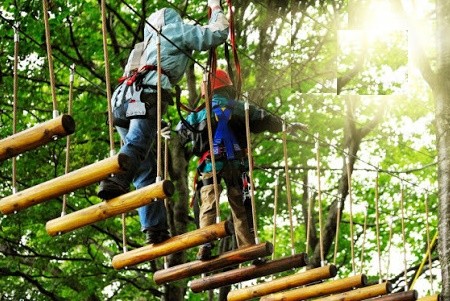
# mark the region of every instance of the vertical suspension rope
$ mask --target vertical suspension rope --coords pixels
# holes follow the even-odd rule
[[[403,243],[403,247],[404,259],[403,257],[404,263],[404,274],[405,288],[404,286],[405,291],[408,291],[407,274],[407,270],[406,245],[406,240],[405,225],[404,218],[405,220],[404,211],[404,186],[402,182],[401,189],[401,203],[400,201],[401,209],[401,217],[402,231]]]
[[[18,92],[18,70],[19,48],[19,33],[18,31],[19,23],[15,23],[13,27],[14,29],[14,57],[13,74],[14,78],[13,87],[13,127],[12,125],[13,134],[16,134],[17,130],[17,114]],[[17,173],[16,158],[15,155],[12,159],[12,194],[15,194],[17,191]]]
[[[426,194],[425,199],[426,219],[426,226],[427,246],[427,250],[430,249],[430,240],[429,213],[429,201],[428,194]],[[428,255],[429,263],[430,279],[431,293],[433,296],[434,292],[433,284],[432,267],[432,262],[431,253],[429,257]]]
[[[53,118],[55,118],[59,115],[57,107],[56,95],[55,78],[53,65],[52,50],[50,38],[49,20],[48,15],[48,0],[43,0],[43,11],[45,30],[46,44],[47,48],[47,52],[49,71],[50,82],[52,98],[53,108]]]
[[[276,240],[277,219],[278,195],[279,178],[279,175],[277,172],[275,175],[276,179],[275,177],[274,200],[274,207],[273,226],[273,237],[272,241],[274,250],[273,251],[272,256],[272,260],[276,259],[275,258]]]
[[[306,243],[305,241],[306,249],[306,254],[309,254],[309,247],[310,235],[310,231],[312,216],[312,203],[313,197],[311,192],[310,191],[308,198],[308,207],[306,231],[307,231],[306,236]]]
[[[161,95],[162,97],[161,80],[162,73],[161,62],[161,35],[160,28],[158,28],[157,35],[157,41],[156,45],[157,47],[157,177],[156,182],[161,181],[162,177],[162,161],[161,148],[162,144],[161,139],[161,124],[162,114],[161,110],[162,102]]]
[[[115,154],[114,147],[113,124],[112,114],[111,95],[110,71],[109,64],[109,58],[107,46],[107,40],[106,17],[106,7],[105,0],[101,0],[101,6],[102,28],[102,35],[103,47],[105,67],[105,73],[106,89],[108,109],[108,117],[110,149],[110,156],[113,156]]]
[[[259,244],[258,230],[256,214],[256,207],[254,191],[255,191],[254,180],[253,165],[252,146],[250,132],[250,126],[249,107],[249,103],[247,98],[244,105],[245,109],[245,124],[247,144],[248,154],[247,152],[249,167],[249,177],[251,190],[250,192],[252,209],[252,213],[254,232],[255,244]]]
[[[316,134],[315,138],[316,140],[316,150],[317,172],[317,182],[318,192],[319,214],[319,225],[320,235],[319,239],[320,249],[321,267],[325,265],[324,254],[323,237],[322,218],[322,204],[321,190],[320,161],[320,151],[319,134]]]
[[[289,216],[290,226],[291,250],[291,254],[293,255],[295,254],[294,237],[293,225],[292,204],[291,187],[290,183],[289,168],[288,158],[287,147],[287,132],[286,125],[285,121],[283,121],[282,130],[283,149],[284,157],[285,173],[286,185],[286,189],[288,205]]]
[[[384,279],[389,279],[390,264],[391,252],[392,241],[393,231],[393,219],[392,215],[389,219],[389,236],[388,253],[388,261],[386,269],[386,278]]]
[[[70,68],[69,90],[68,112],[68,115],[72,115],[73,103],[73,94],[74,76],[75,66],[73,63]],[[70,136],[69,134],[66,138],[66,147],[65,168],[65,174],[69,174],[70,154],[70,149],[71,141]],[[63,194],[63,198],[61,216],[62,216],[66,215],[67,199],[67,194]]]
[[[207,116],[207,125],[208,131],[209,149],[212,167],[212,171],[214,190],[216,209],[216,223],[220,223],[219,193],[218,188],[218,182],[216,170],[216,165],[215,158],[213,141],[212,124],[211,116],[212,112],[211,103],[208,86],[208,80],[209,72],[206,68],[203,78],[203,84],[205,88],[205,105]]]
[[[336,231],[335,240],[334,255],[333,264],[336,265],[337,256],[339,237],[340,224],[341,214],[340,215],[341,207],[341,203],[338,199],[337,204],[337,212]]]
[[[377,168],[376,176],[375,191],[375,207],[376,221],[376,240],[377,244],[378,260],[379,283],[382,283],[382,276],[381,259],[380,240],[379,236],[380,232],[379,227],[379,180],[379,168]]]
[[[361,264],[360,271],[361,275],[363,273],[364,263],[364,257],[365,247],[367,228],[367,224],[368,210],[366,205],[365,210],[364,217],[363,234],[363,238],[361,250]]]
[[[438,232],[436,232],[428,248],[424,258],[421,263],[418,269],[410,287],[410,289],[413,289],[416,282],[418,278],[421,274],[421,272],[423,268],[428,257],[431,257],[431,253],[437,241],[438,237]],[[431,271],[430,272],[431,274]]]
[[[347,150],[347,155],[345,159],[346,163],[347,175],[348,186],[349,204],[350,218],[350,236],[351,250],[352,266],[352,270],[355,275],[356,273],[355,263],[354,248],[354,242],[353,238],[354,234],[353,223],[353,205],[351,176],[350,163],[350,159]]]

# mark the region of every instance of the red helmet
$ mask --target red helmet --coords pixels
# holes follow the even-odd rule
[[[211,87],[212,91],[216,91],[215,90],[220,88],[229,86],[233,86],[233,84],[227,72],[221,69],[216,69],[216,71],[215,75],[211,75],[210,79],[211,83]],[[203,84],[203,82],[201,88],[202,97],[206,96],[205,95],[205,88]]]

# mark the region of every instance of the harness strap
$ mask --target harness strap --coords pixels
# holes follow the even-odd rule
[[[122,84],[126,79],[127,81],[127,85],[130,86],[134,83],[137,82],[141,81],[144,76],[150,71],[157,71],[157,66],[155,65],[145,65],[142,67],[136,72],[131,76],[124,76],[119,78],[118,80],[119,84]],[[161,73],[167,76],[169,76],[168,75],[163,69]]]
[[[241,149],[239,145],[235,136],[228,126],[228,122],[231,117],[232,110],[228,107],[224,109],[218,106],[213,107],[213,111],[215,114],[218,122],[214,137],[214,153],[217,154],[219,153],[219,149],[222,144],[224,145],[227,158],[229,160],[235,159],[235,151],[240,151]]]

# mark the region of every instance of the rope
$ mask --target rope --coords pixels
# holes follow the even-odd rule
[[[320,235],[319,240],[320,246],[320,250],[321,266],[325,266],[324,253],[323,239],[322,218],[322,206],[321,202],[322,198],[321,196],[320,165],[320,151],[319,134],[316,134],[315,137],[316,141],[315,145],[316,149],[317,173],[317,189],[318,193],[319,213],[319,223]]]
[[[336,265],[337,255],[338,246],[339,238],[340,223],[341,215],[340,213],[341,209],[341,203],[338,199],[337,204],[337,215],[336,228],[335,243],[334,254],[334,258],[333,262],[335,266]]]
[[[367,207],[366,205],[364,219],[363,234],[363,238],[361,250],[361,264],[360,271],[361,275],[363,273],[364,259],[365,246],[367,229],[367,220],[368,212]]]
[[[162,173],[161,168],[162,170],[162,159],[161,148],[162,144],[161,139],[161,127],[162,113],[161,109],[162,103],[161,95],[162,97],[161,82],[162,77],[161,58],[161,32],[160,28],[157,32],[157,44],[156,42],[157,50],[157,134],[157,177],[156,182],[161,181]]]
[[[106,17],[106,7],[105,0],[101,0],[101,6],[102,28],[102,34],[103,46],[105,66],[105,72],[106,90],[107,94],[108,114],[108,123],[110,147],[110,156],[113,156],[115,154],[114,147],[113,124],[112,112],[111,97],[110,71],[109,68],[109,58],[107,46],[107,40]]]
[[[14,59],[13,72],[14,76],[13,91],[13,134],[17,133],[17,114],[18,92],[18,70],[19,48],[19,39],[18,28],[19,24],[15,22],[14,29]],[[12,157],[12,192],[14,195],[17,191],[17,174],[16,157]]]
[[[430,245],[430,238],[429,219],[429,204],[428,193],[425,198],[426,219],[426,227],[427,245],[427,249],[429,249]],[[431,287],[431,293],[433,296],[434,292],[433,285],[432,266],[432,261],[431,256],[428,256],[429,260],[430,281]]]
[[[46,40],[47,52],[49,71],[51,91],[52,96],[53,110],[53,118],[56,118],[59,114],[57,108],[56,94],[55,81],[52,54],[52,50],[50,38],[50,34],[48,14],[48,0],[43,0],[43,12],[45,28],[45,34]]]
[[[351,250],[352,266],[352,270],[355,275],[356,273],[355,263],[354,248],[354,242],[353,238],[354,234],[353,223],[353,206],[352,191],[351,174],[350,165],[350,161],[348,156],[347,154],[346,160],[345,158],[347,171],[348,191],[349,198],[350,222],[350,236]]]
[[[277,174],[275,179],[274,196],[274,208],[273,227],[273,237],[272,241],[274,250],[273,251],[272,256],[272,260],[276,259],[275,258],[276,238],[277,218],[278,197],[278,191],[279,181],[278,176]]]
[[[421,263],[418,269],[410,287],[411,291],[413,289],[417,280],[421,273],[427,259],[427,258],[431,257],[431,252],[435,245],[437,241],[438,237],[438,232],[436,232],[432,240],[427,249],[427,251],[424,258]],[[430,272],[431,274],[431,270],[430,268]]]
[[[379,170],[377,169],[376,177],[375,190],[375,200],[376,228],[376,240],[377,244],[378,260],[379,283],[382,283],[382,278],[381,257],[380,243],[379,216]]]
[[[406,240],[405,225],[404,218],[405,220],[404,213],[404,186],[402,182],[401,189],[401,203],[400,201],[401,209],[401,218],[402,230],[404,258],[403,257],[404,263],[404,272],[405,284],[405,288],[404,286],[405,291],[408,291],[407,273],[407,269],[406,246]]]
[[[205,98],[207,117],[207,128],[208,132],[209,148],[212,167],[212,171],[214,190],[216,209],[216,222],[219,223],[220,221],[219,196],[218,185],[218,181],[216,171],[216,166],[214,150],[213,142],[212,123],[211,116],[212,112],[211,105],[208,88],[205,88]],[[209,75],[207,71],[203,74],[203,83],[205,87],[207,87],[208,79]]]
[[[289,216],[290,226],[291,250],[291,254],[293,255],[295,254],[294,239],[293,223],[292,208],[291,185],[290,187],[289,165],[288,161],[287,144],[287,140],[286,125],[284,121],[283,124],[283,130],[282,134],[283,144],[284,162],[285,168],[286,188],[288,205]]]
[[[310,233],[311,222],[312,210],[312,202],[313,198],[311,193],[309,193],[308,201],[308,205],[307,222],[307,228],[306,243],[305,241],[306,247],[306,253],[308,254],[309,249]]]
[[[258,231],[256,213],[256,208],[254,190],[254,180],[253,165],[252,146],[250,134],[250,126],[249,107],[249,103],[246,98],[244,108],[245,106],[245,127],[246,131],[247,145],[248,153],[247,153],[249,165],[249,178],[251,190],[250,196],[251,196],[252,213],[253,223],[254,230],[255,244],[259,244]]]
[[[75,65],[72,65],[70,69],[69,91],[68,112],[69,115],[72,115],[73,99],[73,89],[74,79]],[[66,138],[66,148],[65,169],[65,174],[69,174],[70,153],[70,149],[71,141],[70,136],[69,134]],[[62,216],[66,215],[67,199],[67,194],[63,194],[63,198],[61,216]]]
[[[386,279],[389,279],[390,264],[391,254],[392,239],[393,233],[393,219],[392,216],[389,220],[389,236],[388,253],[388,261],[386,269]]]

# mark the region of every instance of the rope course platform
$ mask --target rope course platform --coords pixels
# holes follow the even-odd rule
[[[196,293],[221,287],[269,275],[305,266],[308,262],[308,258],[306,253],[303,253],[275,260],[273,260],[257,265],[253,265],[232,270],[193,280],[190,284],[191,290]]]
[[[115,269],[120,269],[147,261],[149,261],[194,247],[204,244],[211,241],[231,235],[232,231],[232,224],[228,220],[205,227],[170,238],[162,243],[149,245],[120,254],[113,257],[112,264]]]
[[[178,280],[184,278],[186,278],[203,273],[209,272],[245,262],[251,260],[271,255],[273,251],[272,243],[266,242],[258,244],[251,245],[224,253],[212,259],[203,261],[202,260],[198,260],[175,266],[167,269],[156,271],[154,274],[154,280],[156,284],[161,284]]]
[[[35,149],[52,141],[71,134],[75,132],[75,120],[69,115],[64,114],[40,124],[36,125],[33,127],[0,140],[0,162],[18,155],[27,151]]]
[[[108,158],[84,167],[64,175],[29,188],[4,198],[0,200],[0,211],[4,214],[10,214],[40,203],[45,201],[93,184],[113,174],[127,169],[129,158],[123,154],[119,154]]]
[[[120,196],[80,210],[49,221],[47,222],[46,227],[47,233],[52,236],[65,233],[94,223],[138,208],[142,206],[146,205],[156,199],[163,199],[172,196],[175,188],[171,181],[167,180],[164,180],[153,184]]]

